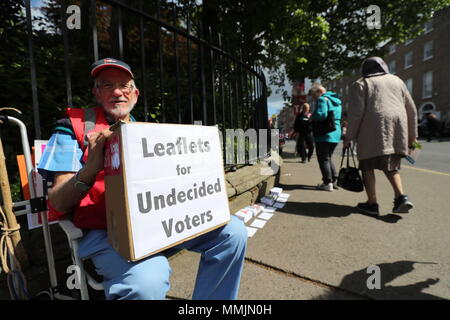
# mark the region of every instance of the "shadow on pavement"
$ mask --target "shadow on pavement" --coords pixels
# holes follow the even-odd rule
[[[280,156],[282,157],[285,162],[288,158],[290,160],[287,162],[298,162],[300,161],[295,161],[295,159],[298,159],[297,155],[293,153],[283,152]]]
[[[405,285],[385,285],[395,279],[414,270],[414,264],[418,263],[423,264],[436,264],[431,262],[398,261],[391,263],[386,263],[378,264],[380,277],[379,279],[380,289],[368,289],[368,283],[372,283],[374,272],[367,269],[358,270],[344,277],[338,287],[356,294],[374,299],[393,300],[444,300],[446,299],[421,291],[439,282],[438,278],[433,279],[431,278],[411,284]],[[313,299],[326,300],[338,299],[338,293],[332,292],[316,297]]]
[[[301,215],[311,217],[323,218],[338,217],[345,217],[351,214],[359,214],[388,223],[396,223],[403,218],[397,215],[392,214],[377,216],[376,217],[361,213],[355,207],[351,206],[322,202],[287,202],[283,208],[279,211],[289,214]]]
[[[325,192],[321,190],[318,190],[316,186],[299,184],[293,185],[289,185],[279,184],[278,186],[284,190],[284,191],[299,190],[297,189],[308,190],[314,190],[322,192]]]
[[[284,207],[280,211],[285,213],[299,215],[314,217],[322,218],[337,217],[344,217],[356,212],[356,208],[344,205],[339,205],[330,203],[318,202],[287,202]]]

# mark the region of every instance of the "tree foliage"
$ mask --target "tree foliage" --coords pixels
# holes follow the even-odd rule
[[[431,0],[427,1],[415,0],[408,1],[404,0],[377,1],[373,0],[312,0],[281,0],[277,1],[267,0],[251,1],[229,0],[204,0],[203,5],[204,22],[228,38],[230,43],[237,44],[254,60],[259,61],[272,72],[272,81],[282,85],[285,75],[291,80],[301,80],[306,77],[313,78],[330,78],[347,68],[358,66],[365,57],[376,54],[382,54],[379,45],[386,41],[400,42],[418,35],[423,29],[423,24],[431,18],[434,12],[450,4],[450,0]],[[368,29],[367,23],[373,13],[366,9],[371,5],[376,5],[380,8],[381,22],[379,29]],[[286,74],[280,73],[281,65],[285,65]]]

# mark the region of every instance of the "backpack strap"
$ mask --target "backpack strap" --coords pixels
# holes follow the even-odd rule
[[[67,114],[69,117],[79,146],[83,153],[83,161],[86,162],[88,154],[88,140],[87,136],[89,132],[96,131],[100,131],[108,128],[109,126],[108,122],[106,118],[102,107],[97,107],[93,108],[84,109],[76,108],[67,108]]]
[[[96,107],[94,108],[83,109],[77,108],[67,108],[67,114],[69,117],[77,140],[79,144],[80,148],[84,150],[88,145],[88,141],[87,134],[92,131],[99,131],[108,128],[109,126],[103,111],[102,107]]]
[[[85,145],[85,109],[75,108],[68,108],[67,107],[66,112],[70,119],[75,136],[81,149],[83,150]]]
[[[88,146],[88,140],[87,135],[90,131],[94,130],[96,123],[96,112],[94,108],[88,108],[90,109],[85,109],[84,120],[84,146]]]

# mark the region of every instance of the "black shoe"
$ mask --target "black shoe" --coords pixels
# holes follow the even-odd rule
[[[372,216],[378,216],[379,214],[379,205],[375,203],[376,204],[370,204],[366,202],[364,203],[358,203],[357,207],[356,208],[363,212]]]
[[[409,200],[407,195],[402,195],[394,199],[394,204],[393,213],[409,213],[409,210],[413,208],[413,203],[410,201]]]
[[[306,160],[303,159],[299,162],[302,163],[306,163]]]

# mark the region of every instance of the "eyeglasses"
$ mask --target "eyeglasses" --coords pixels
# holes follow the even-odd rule
[[[108,92],[112,92],[117,86],[121,92],[125,94],[128,94],[133,90],[134,86],[132,83],[119,83],[107,82],[103,82],[99,87],[100,89]]]

